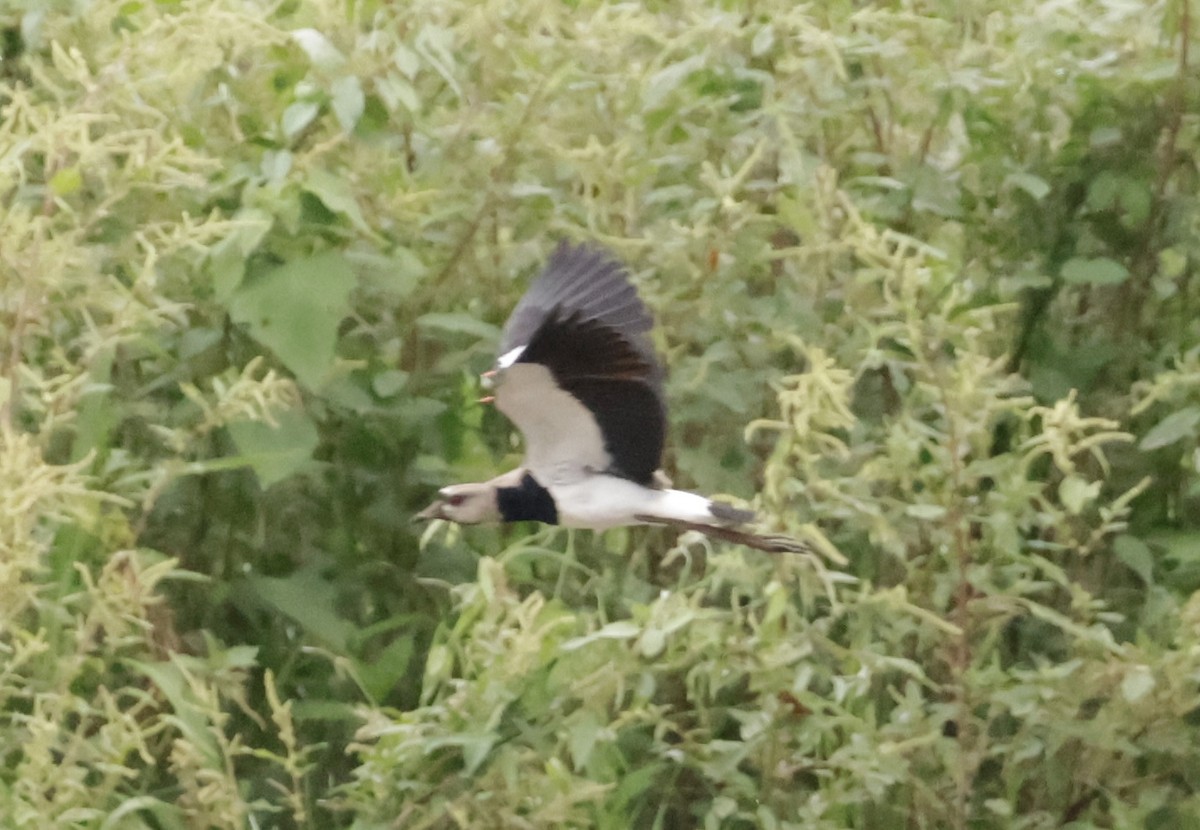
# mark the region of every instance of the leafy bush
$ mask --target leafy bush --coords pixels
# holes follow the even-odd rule
[[[161,3],[97,1],[84,9],[46,3],[0,11],[0,183],[5,194],[0,249],[0,812],[11,826],[139,827],[1187,827],[1200,822],[1200,367],[1196,40],[1189,2],[975,5],[646,3]],[[659,320],[673,414],[668,470],[681,485],[755,501],[765,523],[809,539],[813,555],[774,557],[645,528],[595,535],[548,528],[414,528],[408,519],[440,483],[488,477],[520,459],[507,422],[473,401],[504,317],[558,236],[600,239],[624,256]]]

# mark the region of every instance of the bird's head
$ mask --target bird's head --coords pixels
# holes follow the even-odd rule
[[[467,483],[446,486],[440,489],[436,500],[413,517],[418,520],[442,519],[462,524],[475,524],[501,521],[501,516],[497,502],[496,488],[488,483]]]

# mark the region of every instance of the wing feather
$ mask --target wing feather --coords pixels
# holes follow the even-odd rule
[[[663,371],[648,334],[654,322],[627,276],[624,266],[604,248],[563,243],[556,248],[542,274],[520,301],[506,324],[499,353],[506,356],[519,349],[515,364],[502,371],[496,394],[496,405],[515,423],[526,441],[526,466],[545,481],[575,469],[603,469],[650,486],[660,463],[665,434],[666,411],[662,391]]]

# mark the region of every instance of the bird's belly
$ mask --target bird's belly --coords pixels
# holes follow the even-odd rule
[[[657,492],[627,480],[609,476],[591,476],[570,484],[552,485],[549,489],[557,507],[560,526],[601,530],[616,527],[644,523],[635,518],[638,514],[646,514],[648,505],[656,498]]]

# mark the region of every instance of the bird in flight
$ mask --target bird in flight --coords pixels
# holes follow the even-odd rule
[[[533,521],[599,530],[628,525],[668,525],[770,552],[804,552],[808,546],[787,536],[759,534],[745,528],[756,514],[691,492],[670,488],[659,468],[666,431],[666,407],[663,390],[664,371],[649,337],[654,321],[633,287],[623,264],[599,245],[559,243],[544,270],[515,308],[504,328],[497,361],[483,381],[494,390],[494,403],[516,426],[524,438],[525,456],[522,466],[487,482],[448,485],[440,490],[437,499],[415,517],[463,523]]]

